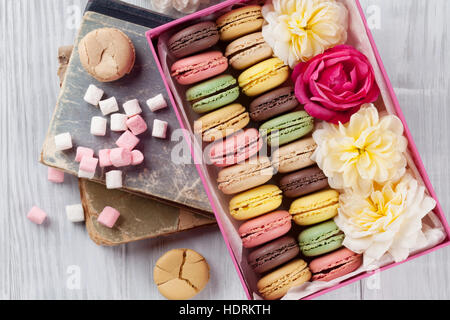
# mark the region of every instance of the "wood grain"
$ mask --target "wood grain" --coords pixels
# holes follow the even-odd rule
[[[198,298],[203,299],[244,299],[245,296],[218,229],[212,227],[159,239],[142,241],[115,248],[98,247],[89,239],[83,226],[70,224],[65,218],[64,205],[80,202],[76,178],[66,176],[66,184],[53,186],[46,179],[46,168],[38,163],[39,154],[55,104],[58,92],[57,65],[57,49],[60,45],[73,43],[77,30],[68,28],[72,24],[67,9],[74,5],[82,10],[87,0],[16,0],[12,1],[0,1],[0,25],[5,32],[0,33],[0,103],[0,160],[2,164],[0,171],[0,298],[10,299],[162,299],[152,281],[152,269],[158,257],[171,248],[189,247],[202,253],[211,264],[211,282]],[[430,177],[445,211],[450,210],[450,169],[448,163],[450,152],[449,104],[450,100],[449,87],[450,60],[448,59],[450,26],[450,3],[446,0],[361,0],[363,7],[376,6],[381,18],[380,29],[373,30],[373,34]],[[325,295],[322,299],[389,299],[450,298],[450,279],[447,271],[450,263],[450,250],[444,249],[382,273],[369,280],[364,280]],[[26,221],[25,214],[34,205],[38,205],[49,214],[50,220],[43,226],[36,226]],[[70,270],[81,270],[81,285],[79,290],[72,290],[67,285]],[[151,9],[151,0],[137,0],[128,2]]]

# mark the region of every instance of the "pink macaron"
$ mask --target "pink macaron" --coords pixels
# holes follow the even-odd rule
[[[362,262],[362,255],[356,253],[346,248],[341,249],[321,257],[313,260],[309,265],[310,269],[313,274],[313,281],[322,281],[327,282],[332,280],[343,276],[352,272],[356,270],[361,266]]]
[[[224,167],[233,165],[242,162],[256,154],[257,154],[262,147],[263,143],[258,130],[253,128],[249,128],[215,143],[209,146],[208,156],[211,163],[218,167]]]
[[[194,84],[195,83],[209,78],[218,75],[223,72],[228,68],[228,59],[219,51],[211,51],[208,52],[189,57],[179,60],[173,64],[171,70],[172,76],[176,79],[179,84],[184,85]]]
[[[276,211],[248,221],[241,225],[238,231],[244,247],[247,248],[253,248],[282,236],[289,232],[291,228],[291,215],[286,211]]]

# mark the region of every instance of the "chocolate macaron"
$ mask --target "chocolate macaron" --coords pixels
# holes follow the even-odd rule
[[[292,110],[296,108],[299,104],[295,96],[294,87],[281,87],[283,88],[276,89],[259,97],[252,102],[249,107],[250,113],[250,117],[255,121],[264,121],[281,114]]]
[[[206,22],[202,22],[188,27],[178,32],[171,37],[168,42],[168,47],[170,51],[175,57],[180,58],[205,50],[215,45],[219,40],[219,34],[217,26],[214,22],[208,21]]]
[[[321,169],[315,166],[284,176],[280,181],[280,188],[285,196],[290,198],[294,198],[298,197],[318,191],[329,187],[327,178]]]
[[[288,236],[283,237],[275,240],[257,249],[250,253],[248,257],[248,262],[254,271],[260,274],[264,273],[273,269],[293,259],[299,255],[300,251],[297,241],[293,238]]]

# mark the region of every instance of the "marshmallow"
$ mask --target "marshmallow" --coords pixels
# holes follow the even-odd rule
[[[64,172],[60,170],[50,167],[48,167],[48,180],[54,183],[63,183],[64,181]]]
[[[125,148],[131,151],[132,150],[133,150],[140,141],[140,139],[138,138],[129,131],[125,131],[119,138],[116,142],[116,145],[122,148]]]
[[[95,172],[87,172],[80,169],[79,169],[78,173],[78,177],[80,178],[93,179],[95,175]]]
[[[138,135],[145,132],[148,128],[146,123],[144,119],[139,115],[135,115],[127,120],[126,123],[127,126],[133,134],[137,136]]]
[[[99,104],[100,109],[103,115],[105,116],[115,112],[119,111],[119,107],[117,101],[115,97],[111,97],[111,98],[104,100],[100,101]]]
[[[138,150],[133,150],[132,153],[132,163],[130,163],[134,166],[139,165],[144,162],[144,156],[142,152]]]
[[[99,151],[99,166],[103,168],[105,167],[112,166],[112,164],[110,158],[110,154],[111,150],[109,149],[103,149]]]
[[[105,136],[106,134],[107,121],[106,119],[101,117],[95,116],[96,117],[92,117],[91,123],[91,127],[90,131],[92,135],[99,136]]]
[[[67,218],[69,221],[74,222],[81,222],[85,221],[84,212],[83,206],[80,204],[76,204],[74,205],[69,205],[65,207]]]
[[[121,167],[128,166],[131,164],[132,160],[132,155],[131,151],[125,148],[115,148],[110,151],[110,160],[112,164],[116,167]]]
[[[142,110],[137,99],[136,99],[125,102],[123,105],[124,110],[128,117],[131,117],[138,114],[142,113]]]
[[[85,94],[84,99],[87,103],[92,104],[90,105],[98,106],[99,103],[104,93],[105,92],[94,85],[92,83],[88,88]]]
[[[95,173],[98,162],[98,160],[97,158],[89,157],[83,157],[81,160],[79,168],[81,171]]]
[[[55,142],[56,150],[59,151],[67,150],[72,148],[72,138],[70,133],[66,132],[55,136]]]
[[[97,222],[109,228],[112,228],[118,219],[120,215],[119,211],[118,211],[112,207],[106,206],[100,214],[97,219]]]
[[[118,170],[113,170],[106,173],[106,183],[107,189],[117,189],[122,188],[122,171]]]
[[[44,211],[39,208],[35,206],[33,206],[27,215],[27,218],[34,223],[39,225],[43,223],[47,216],[47,215]]]
[[[83,157],[91,157],[91,159],[94,155],[94,150],[90,148],[82,147],[81,146],[77,148],[75,160],[76,162],[80,162]]]
[[[127,119],[128,119],[127,115],[118,113],[116,113],[111,115],[111,123],[110,128],[111,126],[111,131],[118,132],[125,131],[128,129],[126,123]]]
[[[167,122],[156,119],[155,118],[153,125],[153,129],[152,136],[158,138],[165,139],[166,137],[167,130],[168,124]]]
[[[147,100],[147,102],[146,102],[148,106],[152,112],[155,112],[159,110],[163,109],[167,107],[167,103],[164,98],[162,94],[160,94],[156,96]]]

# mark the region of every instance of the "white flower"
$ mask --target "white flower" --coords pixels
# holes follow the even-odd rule
[[[382,183],[399,179],[405,174],[407,161],[404,153],[407,147],[407,140],[403,135],[403,126],[399,118],[393,115],[388,115],[380,118],[377,110],[373,104],[365,104],[358,112],[353,115],[347,124],[334,125],[329,123],[322,123],[314,133],[313,137],[318,147],[311,158],[315,161],[328,178],[330,186],[335,189],[341,189],[352,188],[366,194],[371,191],[373,182]]]
[[[374,261],[378,260],[388,251],[397,263],[405,260],[413,248],[425,238],[422,232],[422,218],[435,208],[436,203],[434,199],[425,194],[425,188],[417,184],[419,183],[407,172],[400,181],[387,183],[383,185],[374,184],[372,192],[368,196],[348,188],[340,197],[340,206],[335,221],[338,226],[345,234],[344,246],[355,252],[364,254],[364,265],[368,266]]]
[[[304,62],[319,54],[323,53],[327,49],[346,42],[347,38],[348,14],[346,7],[341,3],[331,0],[274,0],[264,5],[262,11],[263,15],[267,23],[262,30],[263,37],[272,48],[276,56],[281,59],[292,68],[300,61]]]

